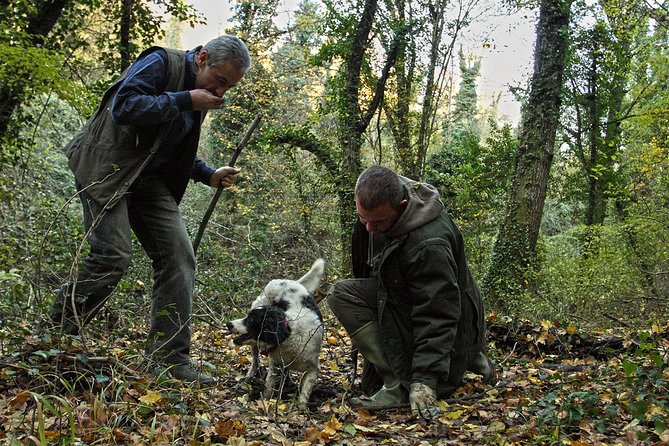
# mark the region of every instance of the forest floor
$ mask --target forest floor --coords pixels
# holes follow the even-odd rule
[[[267,401],[259,397],[263,381],[245,382],[243,378],[249,364],[249,348],[234,346],[227,331],[200,323],[193,332],[194,351],[202,358],[200,365],[215,374],[216,384],[208,387],[185,386],[171,380],[159,381],[137,368],[139,345],[144,337],[145,327],[131,325],[110,329],[97,325],[85,329],[83,338],[65,338],[57,346],[30,335],[19,335],[0,327],[0,444],[153,445],[359,445],[449,445],[472,444],[521,445],[644,445],[669,444],[669,324],[649,326],[646,331],[598,331],[585,333],[575,326],[546,321],[538,323],[502,321],[491,315],[488,320],[490,353],[498,367],[498,382],[484,385],[476,375],[466,375],[462,386],[451,399],[440,401],[441,418],[426,423],[405,406],[373,413],[349,407],[347,399],[358,392],[358,382],[350,384],[353,371],[348,337],[332,318],[327,318],[320,377],[307,411],[299,410],[293,393],[287,392],[283,399]]]

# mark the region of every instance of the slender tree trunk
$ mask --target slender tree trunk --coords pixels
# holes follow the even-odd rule
[[[513,311],[523,292],[533,288],[533,272],[536,265],[536,248],[545,199],[550,169],[554,153],[554,146],[559,115],[571,4],[573,0],[541,0],[536,40],[534,69],[528,102],[524,112],[514,177],[509,194],[505,217],[501,224],[493,250],[489,271],[483,282],[484,291],[493,304],[501,309]]]
[[[444,16],[445,2],[438,0],[436,2],[428,4],[431,27],[430,45],[430,53],[427,71],[426,87],[423,101],[421,117],[418,136],[417,149],[417,162],[415,178],[421,180],[429,143],[436,110],[434,105],[436,101],[436,92],[438,88],[436,77],[437,69],[440,61],[445,59],[442,55],[442,37],[445,17]]]
[[[361,170],[361,157],[362,133],[360,126],[361,111],[359,100],[361,81],[361,69],[378,4],[376,0],[365,0],[364,8],[351,44],[351,50],[346,59],[344,70],[345,81],[342,100],[343,104],[342,112],[340,113],[339,136],[340,143],[343,148],[343,167],[341,173],[341,183],[344,187],[341,197],[340,210],[341,236],[342,247],[349,247],[349,235],[355,221],[355,212],[352,206],[355,182]],[[345,272],[350,270],[350,256],[343,255]]]
[[[343,188],[340,196],[341,200],[340,206],[341,240],[344,253],[350,248],[350,232],[356,220],[356,216],[353,198],[355,183],[361,170],[361,148],[364,134],[382,101],[386,82],[390,71],[397,59],[400,45],[404,38],[402,33],[398,34],[391,45],[381,74],[374,89],[374,95],[364,111],[360,105],[360,95],[362,63],[366,54],[378,5],[377,0],[365,0],[364,7],[354,35],[350,45],[351,50],[347,56],[344,65],[344,85],[341,99],[342,105],[339,116],[339,142],[343,149],[343,163],[339,183]],[[343,271],[350,271],[351,267],[349,255],[343,255]]]
[[[130,66],[131,62],[132,49],[131,46],[130,31],[132,28],[132,11],[134,3],[134,0],[123,0],[122,5],[120,29],[120,50],[121,62],[120,71],[121,73]]]
[[[26,32],[32,36],[33,45],[38,46],[44,45],[44,39],[51,31],[62,14],[63,9],[69,4],[69,0],[44,0],[39,2],[39,6],[34,16],[30,17],[26,25]],[[13,112],[22,102],[25,86],[18,84],[10,87],[6,85],[0,85],[0,140],[8,135],[9,126]]]
[[[393,101],[384,101],[383,108],[389,128],[394,140],[395,148],[401,169],[401,173],[411,178],[419,179],[419,173],[416,151],[411,139],[413,123],[410,111],[410,106],[414,101],[414,96],[416,64],[416,48],[412,41],[400,46],[396,64],[394,68],[396,86]],[[405,0],[398,0],[396,4],[397,21],[402,24],[413,20],[413,17],[406,17],[406,4]]]
[[[585,221],[585,225],[591,225],[602,222],[597,220],[599,220],[598,204],[601,200],[600,196],[601,192],[599,188],[598,175],[596,170],[598,163],[598,156],[600,124],[599,123],[600,114],[598,100],[598,90],[599,81],[597,72],[598,68],[599,57],[596,49],[593,49],[588,74],[588,93],[587,97],[589,124],[588,122],[588,130],[589,154],[587,163],[585,167],[588,183],[588,202],[586,210]]]

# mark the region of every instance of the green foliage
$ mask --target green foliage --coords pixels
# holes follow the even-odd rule
[[[621,124],[638,103],[625,97],[632,66],[633,54],[638,51],[635,37],[645,34],[644,18],[638,15],[638,10],[627,10],[627,6],[620,6],[624,9],[611,8],[614,2],[605,2],[602,7],[596,4],[584,10],[574,18],[573,37],[567,65],[567,87],[563,105],[562,125],[565,133],[564,155],[568,153],[578,168],[567,172],[580,177],[581,199],[586,205],[583,221],[587,224],[603,223],[608,211],[607,200],[614,196],[623,174],[618,165],[622,150]],[[628,26],[629,15],[633,15],[638,26]],[[583,20],[583,16],[591,17],[589,21]],[[576,184],[571,178],[567,183]]]
[[[559,234],[542,238],[543,267],[539,276],[541,292],[531,300],[524,303],[523,315],[533,318],[590,318],[594,315],[608,315],[615,319],[634,321],[649,317],[661,317],[663,311],[656,302],[642,298],[652,292],[644,287],[644,282],[639,279],[641,272],[637,269],[636,258],[627,246],[625,228],[621,225],[600,225],[591,227],[579,226],[563,231]],[[658,261],[651,263],[656,268],[662,265],[661,257],[665,249],[657,244],[643,243],[649,258],[656,257]],[[643,230],[644,235],[664,238],[669,235],[664,228],[654,225]]]
[[[662,345],[663,340],[659,335],[660,327],[654,324],[651,331],[641,331],[637,335],[640,341],[635,349],[629,352],[628,356],[621,362],[626,375],[624,381],[627,387],[627,392],[622,396],[623,408],[635,418],[632,423],[649,426],[651,431],[663,438],[667,438],[667,432],[668,427],[666,415],[669,411],[669,396],[667,392],[667,374],[669,367],[663,358],[666,354],[666,346]],[[652,438],[649,433],[641,431],[636,434],[639,441],[647,441]]]
[[[4,297],[0,301],[0,312],[10,317],[4,323],[16,329],[21,325],[20,318],[44,308],[53,291],[67,275],[81,235],[78,200],[74,194],[74,184],[60,149],[73,133],[79,122],[72,110],[61,101],[47,101],[48,96],[38,96],[32,107],[22,107],[22,114],[29,117],[20,130],[21,149],[14,163],[5,165],[3,179],[0,184],[0,262],[3,266],[3,278],[0,282],[0,291]]]
[[[14,96],[19,103],[34,100],[42,95],[51,94],[55,91],[71,91],[71,85],[61,76],[62,58],[57,52],[40,47],[34,47],[26,42],[26,46],[16,44],[0,38],[0,58],[4,61],[0,66],[0,77],[3,91]],[[27,113],[22,109],[18,109],[12,120],[14,131],[1,137],[0,146],[0,172],[5,166],[18,163],[22,152],[29,150],[25,141],[17,137],[18,127],[37,123],[37,116]]]
[[[447,134],[452,135],[453,139],[457,140],[462,134],[479,136],[481,135],[480,128],[477,117],[477,103],[476,81],[480,73],[480,59],[476,59],[466,58],[461,49],[459,54],[460,60],[460,74],[462,78],[458,91],[454,98],[455,108],[452,116],[449,117],[449,122]]]
[[[450,214],[454,217],[465,237],[469,252],[469,259],[478,277],[482,276],[488,263],[494,233],[500,221],[505,204],[507,188],[513,173],[512,169],[517,143],[510,126],[506,125],[501,128],[491,122],[490,134],[483,143],[479,137],[468,132],[455,133],[450,143],[430,157],[425,169],[425,181],[437,187]]]
[[[120,73],[122,46],[120,33],[123,10],[123,2],[102,2],[87,0],[73,3],[71,8],[65,11],[63,19],[59,21],[59,26],[55,31],[56,35],[81,58],[88,59],[87,51],[95,51],[95,58],[89,61],[99,65],[108,77],[114,77]],[[190,4],[182,0],[152,0],[132,3],[129,28],[129,49],[130,61],[144,49],[165,37],[168,19],[172,18],[186,23],[191,27],[205,23],[205,18]],[[94,73],[99,76],[100,72]]]

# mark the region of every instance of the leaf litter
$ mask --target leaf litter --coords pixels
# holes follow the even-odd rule
[[[498,366],[498,382],[491,385],[468,373],[453,397],[440,401],[441,417],[427,423],[404,406],[373,412],[356,409],[347,404],[348,397],[358,393],[362,361],[359,357],[357,371],[352,370],[351,346],[344,331],[333,318],[326,320],[326,332],[321,355],[321,372],[307,411],[299,410],[295,392],[299,376],[286,377],[281,399],[265,400],[261,397],[263,378],[243,379],[249,366],[249,348],[234,345],[225,331],[206,326],[194,327],[194,352],[208,361],[200,360],[197,365],[215,374],[217,383],[211,387],[187,386],[172,380],[158,379],[137,367],[141,360],[136,339],[142,339],[142,327],[126,328],[112,336],[95,339],[92,334],[81,339],[66,338],[55,346],[28,334],[13,351],[5,345],[0,360],[0,444],[17,445],[21,444],[226,445],[248,446],[265,445],[297,446],[318,445],[449,445],[474,444],[521,445],[586,445],[669,444],[669,325],[654,324],[650,330],[619,332],[599,329],[589,334],[572,325],[547,320],[537,324],[504,320],[491,313],[488,319],[489,353]]]

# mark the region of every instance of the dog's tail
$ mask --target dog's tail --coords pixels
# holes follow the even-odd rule
[[[315,260],[310,269],[307,273],[298,280],[307,290],[309,293],[313,294],[315,290],[319,287],[321,279],[323,275],[324,271],[324,266],[325,262],[322,258],[318,258],[320,259]]]

